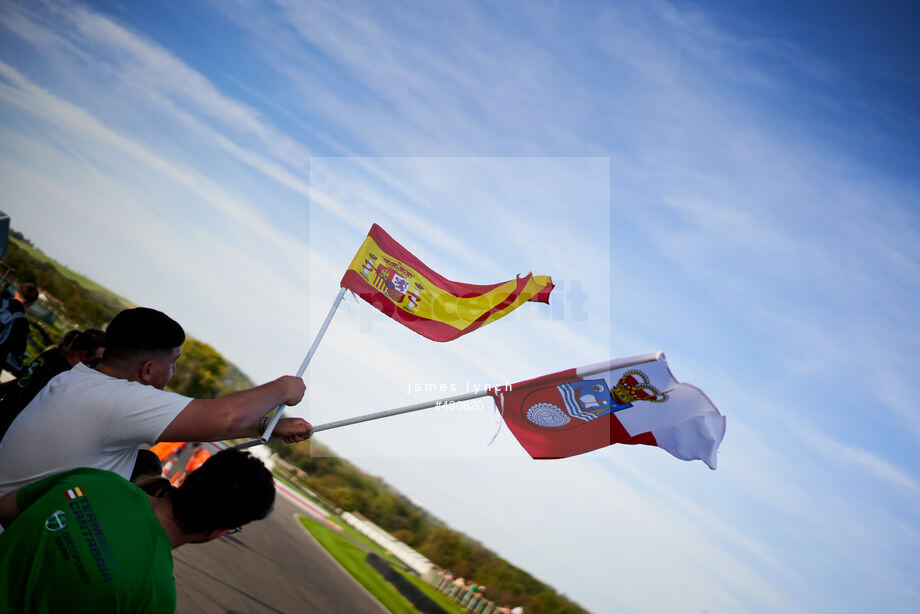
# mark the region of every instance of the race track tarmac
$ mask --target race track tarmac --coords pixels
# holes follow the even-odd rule
[[[247,524],[241,533],[220,538],[206,544],[188,544],[174,551],[178,614],[235,614],[273,612],[285,613],[386,614],[386,610],[345,572],[305,530],[294,517],[299,509],[285,497],[279,496],[275,502],[275,509],[266,520]]]

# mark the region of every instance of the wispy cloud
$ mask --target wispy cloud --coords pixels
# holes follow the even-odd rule
[[[150,150],[144,145],[109,128],[83,109],[50,94],[27,79],[6,63],[0,62],[0,75],[7,84],[0,92],[4,101],[54,124],[58,128],[84,138],[88,138],[105,147],[127,155],[200,197],[204,202],[217,209],[223,214],[238,220],[241,225],[261,233],[267,238],[279,244],[290,245],[289,238],[264,221],[251,207],[239,202],[209,179],[194,170],[180,166]],[[305,248],[294,246],[301,251]]]
[[[297,409],[323,420],[405,404],[410,381],[480,385],[627,354],[665,349],[679,374],[708,391],[730,420],[718,473],[697,473],[656,449],[618,448],[556,464],[513,462],[521,449],[506,431],[486,450],[495,415],[485,411],[423,414],[328,433],[328,439],[372,469],[379,466],[448,521],[497,545],[592,609],[750,611],[910,609],[916,565],[904,552],[917,546],[916,399],[920,233],[916,185],[842,143],[863,136],[875,143],[898,142],[897,134],[856,130],[835,120],[866,103],[839,95],[849,76],[833,58],[815,56],[799,38],[759,28],[754,38],[729,31],[711,10],[672,4],[555,6],[543,3],[418,5],[278,1],[266,4],[220,2],[195,7],[225,30],[258,76],[192,46],[173,46],[130,9],[113,16],[76,2],[7,3],[0,18],[7,39],[0,56],[0,152],[9,207],[28,233],[110,285],[147,301],[161,301],[233,359],[265,379],[297,365],[369,223],[376,220],[448,278],[489,283],[530,268],[557,276],[562,291],[578,280],[588,296],[585,319],[525,308],[479,334],[441,347],[415,337],[363,303],[343,306],[311,367],[310,399]],[[455,490],[431,482],[431,475],[467,484],[472,473],[485,498],[503,503],[472,509]],[[896,106],[875,111],[907,126],[917,123]],[[566,549],[533,538],[553,530],[566,536]],[[604,571],[604,584],[580,572],[586,564]],[[260,314],[240,332],[239,312]]]
[[[904,470],[869,451],[856,446],[844,444],[801,422],[787,417],[785,421],[789,426],[789,432],[802,441],[810,449],[819,452],[831,463],[838,466],[842,461],[857,469],[868,473],[884,481],[892,488],[904,491],[919,504],[920,486],[915,478]],[[915,510],[920,512],[920,506]]]

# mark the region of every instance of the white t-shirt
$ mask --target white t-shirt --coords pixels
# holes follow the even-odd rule
[[[24,409],[13,422],[0,443],[0,495],[52,474],[80,467],[89,467],[110,470],[129,479],[134,466],[139,445],[143,443],[154,444],[165,429],[192,399],[136,382],[111,377],[78,363],[74,368],[54,377]]]

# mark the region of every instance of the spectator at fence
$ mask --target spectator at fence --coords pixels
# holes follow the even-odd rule
[[[54,346],[47,349],[32,361],[18,378],[2,385],[0,400],[0,439],[4,435],[10,425],[23,409],[54,376],[70,369],[79,362],[94,368],[102,356],[104,349],[104,332],[98,329],[88,329],[84,331],[71,330]]]
[[[173,486],[179,486],[187,476],[202,466],[211,455],[210,451],[197,442],[193,444],[193,451],[183,471],[177,473],[170,481]]]
[[[183,450],[188,442],[166,442],[162,441],[149,449],[161,460],[162,470],[162,475],[167,477],[177,459],[178,454]]]
[[[0,300],[0,370],[4,369],[18,376],[22,369],[28,338],[28,322],[25,316],[25,311],[37,301],[39,293],[37,286],[31,283],[23,283],[11,298],[8,294]]]
[[[164,476],[164,467],[158,455],[150,449],[139,449],[137,459],[130,478],[131,482],[152,496],[163,496],[171,487],[170,481]]]
[[[69,371],[58,376],[27,405],[0,442],[0,495],[55,473],[78,467],[90,467],[112,470],[126,478],[131,475],[140,445],[166,441],[215,441],[261,435],[266,414],[281,404],[294,405],[300,402],[305,391],[303,380],[297,377],[283,376],[269,383],[214,399],[193,399],[163,390],[173,373],[185,335],[180,325],[161,312],[146,308],[134,308],[119,313],[105,330],[105,355],[95,371],[79,363]],[[311,434],[311,425],[301,418],[284,418],[277,423],[274,433],[289,443],[306,440]]]
[[[133,612],[174,613],[176,596],[171,550],[187,543],[202,543],[235,531],[248,522],[264,518],[272,508],[275,494],[273,477],[261,462],[247,453],[231,449],[214,455],[180,487],[161,498],[151,497],[113,472],[82,468],[51,476],[0,498],[0,520],[7,529],[0,535],[0,612]]]

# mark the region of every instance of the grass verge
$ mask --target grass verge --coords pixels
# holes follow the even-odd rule
[[[320,543],[325,548],[354,576],[358,579],[352,571],[336,556],[319,536],[320,531],[314,532],[308,522],[324,530],[352,548],[355,552],[359,552],[360,563],[363,567],[402,599],[405,600],[396,590],[364,561],[365,553],[340,535],[335,533],[320,523],[305,517],[301,517],[302,523]],[[398,569],[400,573],[436,602],[447,612],[451,614],[466,614],[465,610],[417,576]],[[333,515],[329,519],[343,527],[343,533],[351,536],[381,555],[401,565],[401,563],[390,554],[385,552],[376,544]],[[410,612],[418,612],[409,603]]]
[[[452,601],[445,595],[437,590],[419,577],[409,573],[398,570],[405,577],[439,605],[447,612],[451,614],[468,614],[468,611],[462,608],[456,603]]]
[[[346,538],[338,534],[322,524],[309,518],[301,516],[300,521],[311,534],[343,568],[347,571],[385,607],[394,614],[414,614],[418,611],[372,568],[364,560],[366,553]]]
[[[401,568],[405,565],[400,560],[367,537],[359,532],[346,522],[339,516],[332,515],[328,518],[342,528],[343,533],[351,537],[365,546],[396,565]]]

